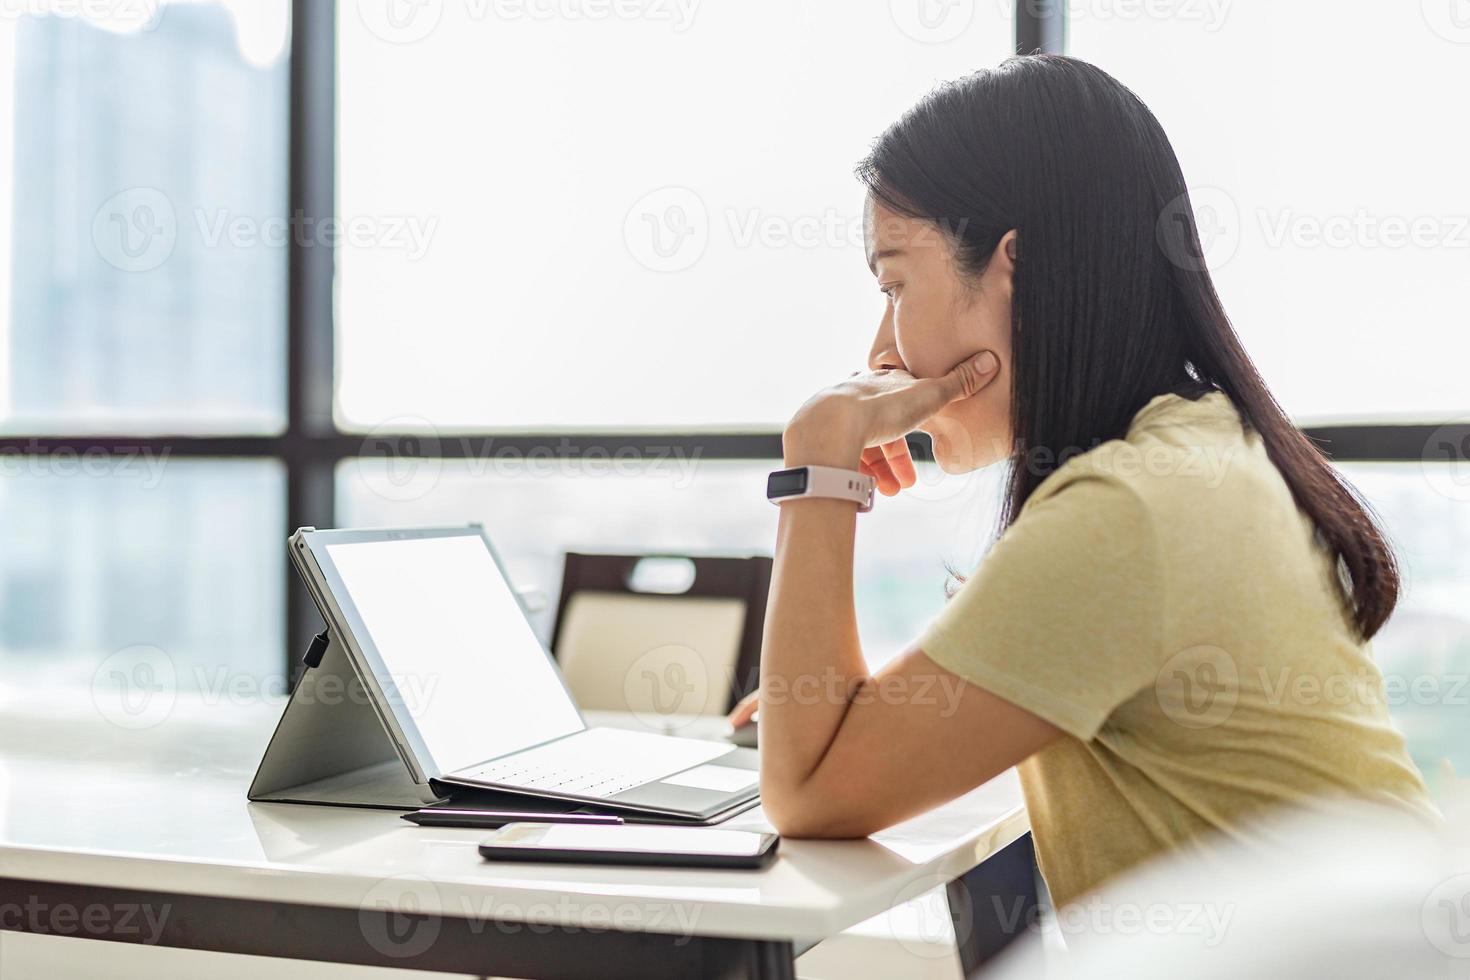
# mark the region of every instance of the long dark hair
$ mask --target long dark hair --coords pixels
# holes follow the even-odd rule
[[[1254,431],[1340,569],[1359,635],[1369,639],[1388,618],[1398,598],[1399,578],[1394,555],[1366,506],[1278,405],[1233,330],[1207,271],[1184,177],[1168,139],[1152,113],[1131,91],[1094,65],[1061,55],[1020,56],[935,89],[882,134],[856,172],[874,196],[900,214],[933,222],[950,236],[963,271],[978,275],[1007,231],[1017,229],[1012,321],[1014,453],[1001,523],[1006,528],[1044,478],[1074,453],[1125,434],[1134,415],[1157,394],[1222,390]]]

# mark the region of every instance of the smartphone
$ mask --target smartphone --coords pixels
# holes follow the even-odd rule
[[[774,859],[780,837],[774,833],[665,826],[591,826],[526,822],[508,824],[479,844],[480,855],[491,860],[711,868],[762,868]]]

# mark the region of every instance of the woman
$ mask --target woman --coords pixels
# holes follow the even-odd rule
[[[858,837],[920,813],[1018,764],[1041,866],[1056,903],[1072,902],[1122,870],[1209,832],[1237,833],[1266,808],[1338,797],[1370,798],[1434,818],[1424,785],[1389,720],[1368,645],[1395,605],[1399,581],[1392,552],[1364,506],[1278,407],[1235,336],[1204,267],[1182,173],[1159,123],[1132,93],[1099,69],[1068,57],[1018,58],[937,89],[883,134],[857,172],[868,188],[868,260],[886,303],[865,373],[817,393],[784,430],[785,465],[861,470],[890,497],[916,481],[903,436],[915,428],[931,434],[938,463],[950,474],[1005,460],[1010,468],[1001,532],[985,559],[916,644],[875,675],[866,671],[855,624],[851,575],[858,506],[847,500],[806,496],[782,503],[759,696],[763,802],[771,821],[788,836]]]

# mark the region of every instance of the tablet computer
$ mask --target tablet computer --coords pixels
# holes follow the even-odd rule
[[[604,807],[701,820],[753,803],[758,795],[757,754],[727,743],[587,725],[546,647],[540,642],[490,542],[479,525],[463,527],[296,531],[289,542],[292,560],[359,677],[369,699],[427,803],[463,786],[592,803]]]

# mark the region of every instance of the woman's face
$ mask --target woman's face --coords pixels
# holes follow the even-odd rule
[[[933,223],[901,216],[870,196],[865,213],[865,239],[870,266],[885,297],[884,310],[869,357],[869,369],[899,368],[921,378],[942,376],[965,359],[987,349],[999,359],[999,373],[991,383],[974,396],[952,403],[919,427],[932,436],[937,461],[946,473],[963,473],[1009,456],[1013,442],[1010,418],[1011,390],[1011,307],[1016,231],[1006,233],[980,277],[967,276],[958,270],[950,241]]]

